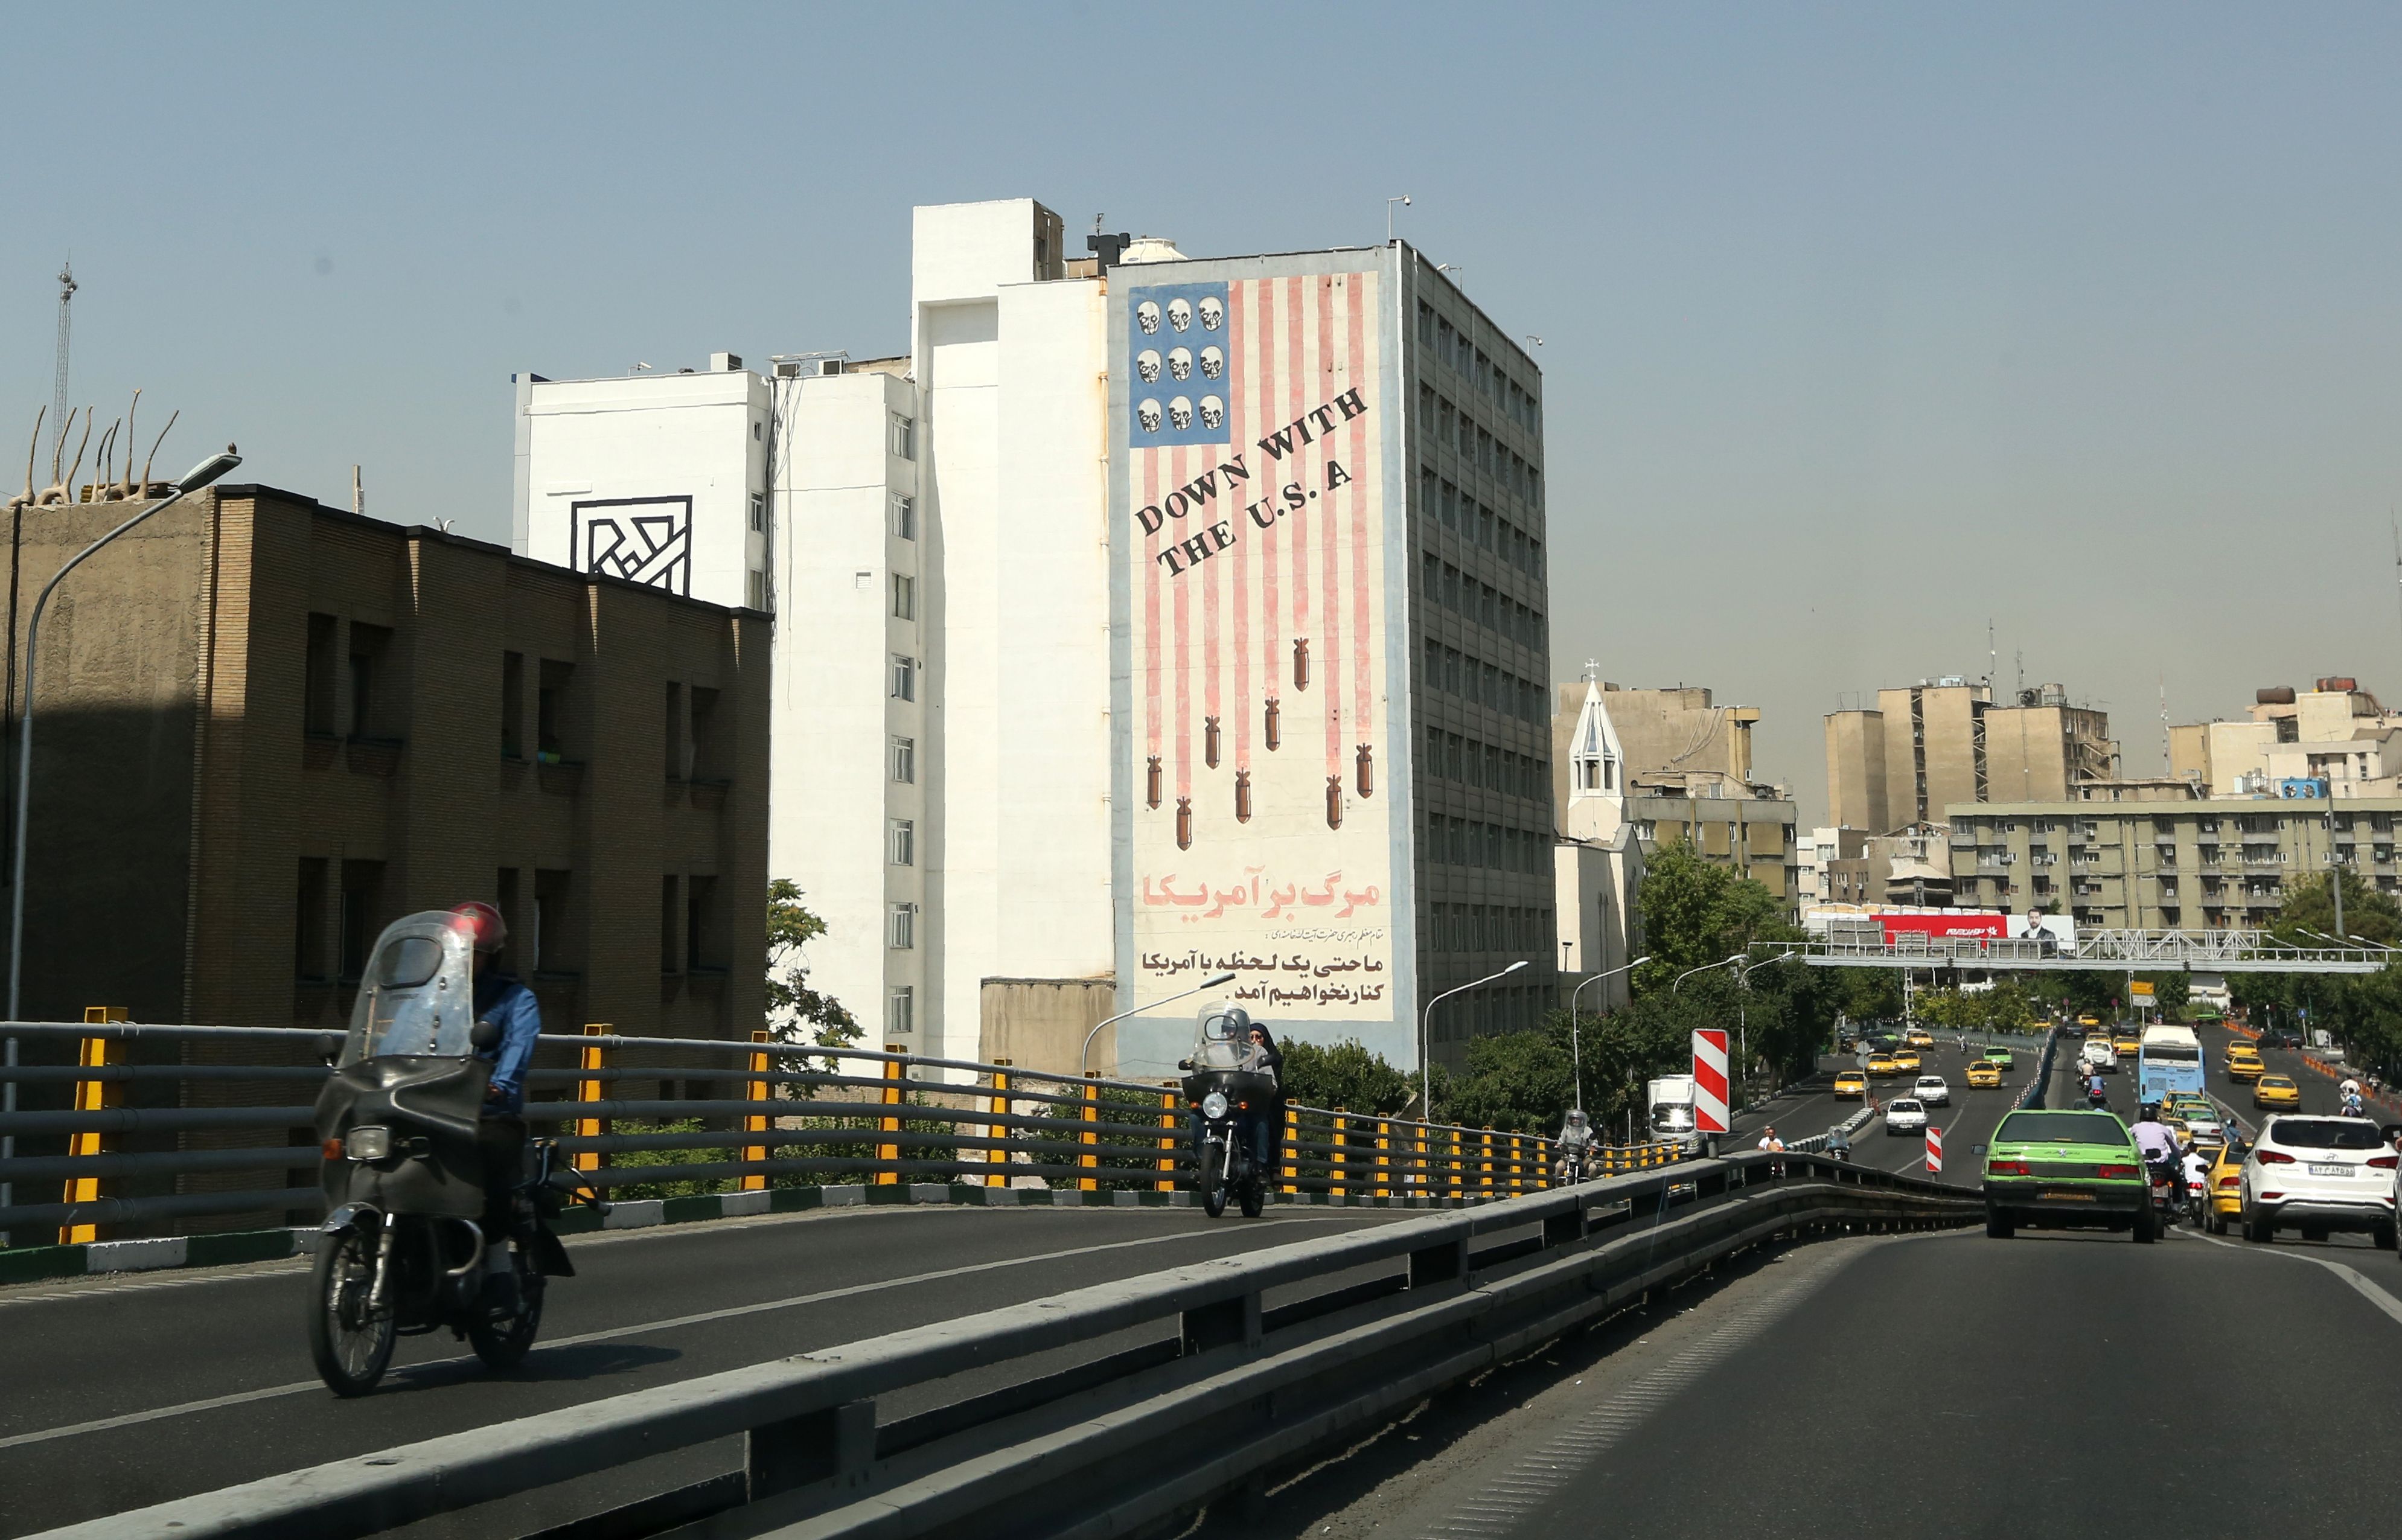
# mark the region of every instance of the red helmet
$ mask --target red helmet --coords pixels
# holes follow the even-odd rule
[[[473,950],[478,953],[499,952],[507,942],[506,926],[500,913],[493,905],[478,901],[471,901],[457,905],[450,913],[457,918],[460,928],[469,935]]]

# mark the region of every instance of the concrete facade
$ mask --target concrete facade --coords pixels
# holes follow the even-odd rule
[[[1879,691],[1877,707],[1831,712],[1824,719],[1830,814],[1835,822],[1880,834],[1940,821],[1943,808],[1953,804],[2004,799],[2065,798],[2078,784],[2116,775],[2118,752],[2105,712],[2071,704],[2060,686],[2049,684],[2021,691],[2012,702],[1997,702],[1986,682],[1950,678]]]
[[[1837,825],[1881,832],[1892,827],[1885,741],[1886,722],[1882,710],[1855,708],[1829,714],[1825,720],[1829,814]]]
[[[2324,799],[2228,798],[2106,802],[2079,801],[1953,807],[1948,844],[1957,902],[1965,906],[2071,914],[2083,926],[2145,928],[2252,928],[2274,919],[2287,880],[2324,880],[2335,857],[2381,891],[2402,894],[2402,864],[2396,861],[2395,824],[2402,816],[2402,798],[2361,798],[2332,805]]]

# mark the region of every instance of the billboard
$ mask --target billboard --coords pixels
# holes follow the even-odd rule
[[[1307,257],[1163,267],[1156,283],[1139,267],[1112,273],[1113,568],[1120,1010],[1163,998],[1223,970],[1237,976],[1221,991],[1266,1022],[1317,1038],[1358,1036],[1380,1051],[1406,1053],[1406,1033],[1376,1032],[1411,1010],[1395,970],[1405,958],[1408,818],[1393,807],[1407,753],[1396,741],[1387,696],[1407,676],[1391,646],[1404,594],[1387,590],[1404,522],[1386,371],[1388,351],[1377,270],[1306,271]],[[1205,996],[1165,1011],[1147,1047],[1139,1023],[1120,1028],[1120,1064],[1177,1056],[1173,1029]]]

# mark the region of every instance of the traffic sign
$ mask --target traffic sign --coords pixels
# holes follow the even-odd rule
[[[1926,1169],[1929,1174],[1940,1173],[1943,1170],[1942,1146],[1942,1129],[1930,1121],[1926,1130]]]
[[[1695,1122],[1697,1131],[1705,1134],[1727,1133],[1729,1124],[1728,1035],[1724,1029],[1695,1029],[1691,1035],[1692,1075],[1695,1082]]]

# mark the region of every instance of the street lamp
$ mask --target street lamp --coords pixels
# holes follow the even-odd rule
[[[1754,965],[1746,954],[1739,953],[1713,964],[1704,965],[1682,972],[1672,984],[1672,997],[1685,979],[1701,972],[1734,964],[1739,989],[1748,993],[1747,973]],[[1735,1083],[1746,1091],[1747,1107],[1748,1061],[1747,1049],[1747,1013],[1740,997],[1738,1003],[1738,1071]]]
[[[1395,205],[1411,206],[1413,199],[1406,194],[1385,199],[1387,209],[1387,246],[1392,243],[1394,236],[1394,224]]]
[[[1595,975],[1581,982],[1571,994],[1571,1011],[1572,1059],[1575,1067],[1577,1111],[1583,1111],[1581,1093],[1581,1055],[1577,1002],[1585,987],[1633,969],[1650,960],[1649,955],[1633,959],[1628,963]]]
[[[1101,1029],[1138,1012],[1198,993],[1220,987],[1234,981],[1236,976],[1234,971],[1225,971],[1213,976],[1187,989],[1106,1018],[1092,1028],[1080,1050],[1080,1076],[1084,1072],[1090,1046]]]
[[[1430,1079],[1430,1024],[1432,1011],[1443,1000],[1506,976],[1530,965],[1526,959],[1519,959],[1495,973],[1462,985],[1438,996],[1429,1002],[1422,1014],[1421,1052],[1421,1101],[1422,1121],[1431,1124]]]
[[[68,560],[42,589],[32,611],[27,636],[18,766],[7,1020],[20,1020],[23,919],[25,911],[26,868],[35,676],[40,623],[48,601],[58,585],[74,569],[108,543],[190,493],[209,486],[242,462],[232,446],[200,464],[174,483],[174,492],[117,525]],[[15,1064],[14,1038],[9,1042],[8,1064]]]
[[[240,464],[241,459],[230,443],[225,452],[210,458],[177,480],[171,495],[132,516],[99,538],[63,565],[43,588],[34,606],[27,635],[16,795],[7,1017],[10,1023],[20,1020],[23,920],[25,912],[27,831],[35,702],[34,691],[39,628],[45,607],[53,591],[70,571],[107,543],[190,493],[214,482]],[[17,1086],[13,1076],[0,1084],[0,1112],[13,1113],[17,1107]],[[12,1072],[19,1063],[19,1039],[8,1036],[0,1058]],[[0,1160],[14,1155],[14,1135],[0,1135]],[[13,1196],[13,1184],[0,1179],[0,1206],[7,1206]]]

